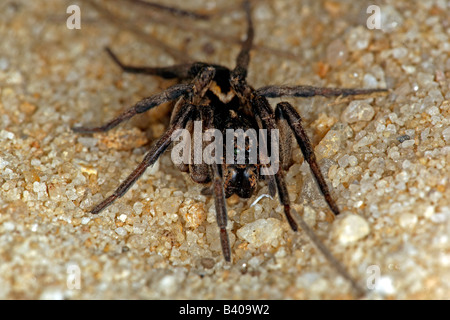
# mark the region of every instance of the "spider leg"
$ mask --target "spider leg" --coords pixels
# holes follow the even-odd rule
[[[191,95],[190,98],[195,105],[197,102],[191,99],[197,99],[203,96],[215,74],[215,69],[212,67],[204,67],[198,74],[191,84],[177,84],[172,86],[160,93],[149,97],[142,100],[118,116],[102,126],[96,127],[77,127],[71,128],[76,132],[86,133],[103,132],[107,131],[115,127],[122,122],[131,118],[137,114],[145,112],[154,107],[166,102],[174,100],[184,95]],[[174,111],[178,112],[179,110]]]
[[[184,10],[179,8],[171,7],[157,3],[139,0],[129,0],[127,1],[132,2],[145,6],[150,7],[164,11],[177,16],[193,18],[194,19],[206,20],[210,19],[211,16],[207,14],[203,14],[192,11],[190,11]]]
[[[109,205],[119,197],[123,196],[127,191],[139,178],[145,171],[147,167],[153,165],[159,157],[168,147],[172,141],[172,135],[176,129],[180,129],[184,128],[196,110],[195,104],[203,96],[210,84],[215,74],[215,69],[212,67],[207,67],[202,70],[188,87],[192,90],[193,93],[186,102],[182,99],[170,123],[169,127],[163,135],[146,155],[143,160],[139,165],[125,180],[116,190],[114,193],[94,208],[91,212],[95,214],[99,212]],[[138,103],[134,108],[128,109],[136,113],[142,112]],[[148,110],[148,105],[144,103],[145,111]],[[167,93],[167,90],[161,94]],[[182,91],[186,92],[187,90]]]
[[[211,175],[212,182],[211,186],[202,190],[202,193],[206,192],[214,195],[216,214],[216,221],[219,228],[222,251],[224,258],[227,262],[231,262],[231,252],[228,234],[226,230],[228,214],[227,213],[225,198],[224,184],[220,167],[223,163],[223,159],[220,154],[216,153],[215,156],[215,162],[208,166],[210,177]],[[214,128],[214,110],[208,106],[201,107],[201,117],[204,123],[205,131]]]
[[[308,236],[311,241],[317,248],[326,258],[330,263],[342,277],[348,281],[351,285],[358,297],[363,297],[367,292],[348,272],[341,262],[335,258],[335,257],[318,237],[313,230],[305,221],[303,217],[292,207],[292,213],[296,218],[299,224],[302,229]]]
[[[243,3],[245,9],[247,22],[248,26],[246,40],[241,44],[241,49],[236,59],[236,66],[232,72],[232,76],[242,80],[246,78],[248,66],[250,61],[250,52],[252,48],[253,44],[254,36],[254,29],[251,15],[251,11],[250,2],[247,0]]]
[[[272,176],[268,176],[266,180],[268,181],[268,190],[270,197],[274,197],[277,191],[277,188],[275,178]]]
[[[222,176],[219,170],[219,164],[214,164],[210,166],[214,178],[213,179],[212,191],[213,191],[215,198],[216,219],[218,226],[220,230],[220,238],[223,255],[226,261],[229,262],[231,261],[231,252],[228,235],[226,230],[227,222],[227,212],[225,198],[224,194],[223,181]]]
[[[329,191],[327,184],[320,170],[320,168],[317,162],[312,145],[302,125],[300,116],[294,108],[288,102],[282,102],[276,105],[275,116],[278,119],[286,119],[294,134],[303,154],[305,159],[308,163],[318,185],[320,190],[329,206],[335,215],[339,214],[339,210]]]
[[[342,88],[330,88],[307,86],[267,86],[260,88],[256,90],[256,94],[263,96],[267,98],[290,97],[305,97],[322,96],[326,97],[339,96],[360,95],[373,93],[376,92],[386,92],[388,89],[382,89],[378,88],[372,89],[364,89]]]
[[[86,0],[99,14],[101,18],[105,21],[103,22],[115,24],[118,29],[122,31],[126,30],[131,32],[135,35],[140,38],[145,42],[155,47],[161,48],[165,52],[176,60],[186,62],[190,62],[193,60],[185,53],[187,52],[182,52],[169,45],[164,42],[145,32],[130,21],[126,21],[126,19],[120,17],[115,14],[105,6],[99,5],[98,1],[90,0]]]
[[[289,195],[285,181],[283,169],[279,164],[280,160],[276,158],[276,162],[271,165],[278,169],[273,175],[268,177],[269,183],[276,184],[276,188],[278,192],[279,200],[284,208],[284,212],[289,224],[294,231],[298,231],[298,226],[291,213],[290,200]],[[260,121],[262,125],[267,131],[268,138],[267,141],[260,141],[260,143],[266,143],[271,140],[271,130],[276,130],[277,128],[274,114],[266,98],[258,95],[252,95],[251,103],[254,113]],[[269,189],[270,191],[270,184]]]
[[[191,120],[197,124],[193,125],[194,129],[191,132],[191,160],[189,166],[189,173],[192,180],[198,183],[206,183],[212,180],[211,179],[209,165],[204,162],[204,159],[199,159],[195,158],[199,155],[203,155],[203,151],[207,145],[207,141],[203,141],[203,137],[205,132],[208,128],[202,128],[201,131],[197,128],[198,123],[207,122],[212,118],[205,117],[205,111],[212,111],[209,106],[203,106],[198,108],[199,112],[195,116],[195,118]]]
[[[125,72],[129,73],[140,74],[153,75],[161,77],[165,79],[171,79],[175,78],[182,79],[191,79],[197,74],[201,67],[205,66],[205,63],[191,63],[179,64],[171,66],[163,67],[156,67],[136,66],[128,65],[124,64],[110,48],[106,47],[105,50],[116,64]]]
[[[283,170],[288,170],[292,162],[292,131],[289,126],[285,118],[279,117],[275,121],[280,132],[279,136],[280,136],[279,152],[280,160]]]
[[[72,128],[73,131],[83,133],[105,132],[115,127],[126,120],[130,119],[137,114],[145,112],[154,107],[162,104],[176,99],[183,95],[190,93],[193,89],[193,84],[178,84],[168,88],[164,91],[158,94],[151,96],[140,101],[130,108],[121,114],[104,125],[97,127],[76,127]]]
[[[135,169],[120,185],[114,192],[114,193],[97,205],[91,210],[91,213],[97,214],[111,204],[118,198],[123,196],[128,190],[140,177],[148,167],[153,165],[164,151],[167,149],[172,142],[172,135],[174,134],[175,130],[184,128],[186,123],[189,119],[195,109],[196,108],[188,103],[183,111],[179,114],[174,122],[159,139],[147,153],[142,161]]]
[[[306,233],[310,239],[339,273],[342,276],[350,282],[358,296],[363,296],[365,291],[347,271],[343,266],[332,254],[323,243],[315,234],[313,230],[307,225],[302,216],[297,213],[295,209],[290,207],[290,201],[289,196],[284,178],[283,168],[279,168],[275,176],[279,199],[284,208],[284,212],[291,227],[294,231],[298,230],[297,220],[300,226]],[[297,139],[302,138],[299,142],[303,152],[305,143],[307,145],[306,150],[311,153],[313,158],[309,156],[308,158],[318,171],[318,168],[311,145],[301,125],[300,118],[296,112],[298,118],[293,116],[293,108],[287,103],[282,103],[278,104],[274,115],[266,98],[254,94],[251,101],[254,112],[260,120],[264,127],[269,130],[276,128],[274,117],[277,121],[286,120],[289,125],[292,129]],[[328,197],[331,202],[338,214],[337,208],[330,196]],[[328,190],[324,180],[323,184],[328,192]],[[283,112],[288,116],[283,119]],[[319,170],[318,175],[323,178]],[[308,157],[305,155],[305,159]]]

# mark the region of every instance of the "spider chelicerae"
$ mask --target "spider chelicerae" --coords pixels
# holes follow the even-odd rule
[[[104,125],[96,127],[73,127],[74,132],[86,133],[105,132],[136,115],[167,102],[176,101],[171,117],[169,127],[145,155],[142,161],[114,192],[91,210],[92,214],[97,214],[125,194],[130,187],[136,182],[149,166],[153,165],[161,155],[173,142],[174,133],[179,129],[184,129],[193,134],[194,122],[201,121],[204,132],[210,129],[216,129],[223,133],[230,129],[267,129],[268,136],[260,142],[259,149],[271,140],[271,132],[279,129],[280,135],[278,150],[280,156],[277,164],[279,169],[267,175],[261,175],[260,170],[269,166],[262,164],[259,157],[257,163],[228,163],[224,161],[177,164],[180,170],[189,173],[194,182],[211,184],[204,192],[214,194],[217,223],[220,230],[220,237],[223,255],[226,261],[231,261],[231,251],[227,231],[227,211],[225,199],[236,193],[240,198],[250,198],[254,192],[259,179],[264,179],[268,182],[271,195],[277,194],[291,229],[297,231],[299,226],[294,218],[283,172],[289,168],[291,149],[291,135],[293,134],[329,207],[335,215],[339,215],[339,209],[332,197],[318,164],[310,141],[304,129],[300,115],[289,102],[281,102],[277,104],[274,112],[266,98],[326,96],[324,97],[367,94],[387,90],[379,89],[327,88],[307,86],[281,86],[271,85],[256,89],[249,85],[246,80],[254,36],[254,32],[249,1],[243,1],[247,23],[247,37],[242,43],[233,70],[221,65],[199,62],[162,67],[146,67],[126,65],[107,47],[107,52],[115,63],[125,72],[159,76],[166,79],[178,79],[181,83],[171,86],[162,92],[143,99]],[[235,147],[236,154],[240,151]]]

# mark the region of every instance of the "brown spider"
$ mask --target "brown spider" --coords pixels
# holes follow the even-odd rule
[[[268,181],[270,193],[278,192],[279,201],[283,205],[285,215],[292,230],[297,231],[298,226],[292,215],[289,197],[284,177],[284,170],[288,169],[291,151],[289,127],[293,133],[325,199],[334,215],[339,214],[339,209],[331,196],[327,185],[318,165],[311,143],[302,125],[301,118],[297,111],[287,102],[278,103],[274,112],[266,98],[286,97],[339,96],[357,95],[385,91],[385,89],[360,89],[326,88],[307,86],[271,86],[255,89],[245,82],[254,36],[250,5],[248,1],[244,1],[244,5],[248,27],[246,40],[242,44],[233,70],[221,65],[199,62],[162,67],[145,67],[124,65],[108,47],[106,50],[113,60],[125,72],[155,75],[167,79],[176,78],[183,82],[172,86],[162,92],[144,99],[104,125],[97,127],[74,127],[73,131],[84,133],[105,132],[136,115],[167,102],[177,100],[171,118],[169,127],[148,152],[143,160],[112,194],[91,210],[92,214],[97,214],[126,193],[129,188],[135,183],[148,167],[152,166],[173,141],[173,134],[179,129],[186,129],[192,134],[195,121],[201,121],[204,132],[209,129],[217,129],[225,135],[226,129],[267,129],[267,139],[260,140],[259,149],[270,141],[272,130],[280,129],[279,161],[279,170],[263,177],[258,170],[267,166],[260,163],[248,163],[240,164],[218,161],[212,164],[202,163],[183,163],[178,165],[181,171],[188,172],[194,181],[200,183],[211,183],[211,187],[203,189],[214,194],[217,222],[219,228],[223,255],[226,261],[231,261],[231,252],[226,228],[227,224],[227,212],[225,199],[236,193],[241,198],[250,198],[256,188],[257,180],[263,178]],[[235,155],[239,151],[235,144],[234,149]]]

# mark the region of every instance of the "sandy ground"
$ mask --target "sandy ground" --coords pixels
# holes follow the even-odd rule
[[[169,65],[187,58],[233,66],[239,40],[245,37],[245,19],[237,1],[208,1],[206,8],[201,1],[162,1],[170,5],[217,13],[212,20],[202,21],[172,16],[140,6],[111,1],[107,8],[116,19],[100,13],[87,2],[81,2],[81,29],[67,29],[67,8],[72,1],[2,1],[0,5],[0,217],[0,299],[354,299],[349,283],[340,277],[302,232],[295,233],[289,228],[277,199],[261,198],[256,205],[250,205],[268,190],[263,181],[254,197],[246,200],[233,197],[227,200],[233,263],[225,263],[221,254],[213,198],[201,195],[201,187],[175,168],[168,152],[126,195],[96,217],[88,210],[112,192],[141,160],[146,151],[166,127],[169,108],[166,104],[105,134],[85,135],[70,131],[74,125],[103,123],[138,101],[175,83],[150,76],[123,74],[102,49],[109,45],[125,62],[152,66]],[[288,99],[302,115],[322,168],[342,213],[334,222],[297,147],[293,155],[294,163],[286,175],[291,200],[320,238],[367,291],[366,299],[447,299],[450,295],[450,194],[449,190],[450,134],[450,35],[449,1],[385,1],[369,14],[367,1],[290,1],[253,1],[253,13],[256,35],[248,79],[255,88],[271,84],[301,84],[336,87],[390,88],[389,93],[351,98]],[[379,21],[380,29],[367,27]],[[282,99],[270,99],[273,106]]]

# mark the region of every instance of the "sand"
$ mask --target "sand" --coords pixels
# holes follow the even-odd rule
[[[112,13],[128,23],[113,23],[87,2],[81,2],[81,29],[68,29],[66,9],[71,2],[49,1],[7,1],[0,4],[0,212],[0,299],[355,299],[350,286],[311,243],[305,233],[291,231],[277,199],[266,197],[268,186],[262,181],[251,199],[231,198],[227,201],[232,262],[226,263],[221,254],[213,198],[199,193],[203,187],[175,168],[167,151],[126,195],[97,216],[90,214],[89,209],[110,194],[134,168],[167,125],[169,106],[164,105],[103,134],[74,134],[70,127],[83,124],[100,125],[141,99],[161,91],[176,82],[151,76],[124,74],[109,58],[103,48],[109,45],[124,62],[140,65],[170,65],[188,57],[233,67],[239,41],[245,38],[245,18],[238,1],[210,1],[206,9],[200,1],[164,1],[170,5],[220,13],[211,20],[201,21],[169,15],[122,2],[107,6]],[[301,114],[332,193],[343,213],[333,221],[297,146],[293,153],[293,164],[285,176],[293,205],[346,269],[367,290],[366,299],[447,299],[450,292],[450,169],[450,22],[448,1],[386,1],[380,4],[380,29],[369,29],[377,24],[376,11],[367,12],[369,1],[254,1],[253,10],[256,38],[247,81],[256,88],[271,84],[313,85],[334,87],[389,88],[389,93],[347,98],[288,99]],[[164,43],[169,49],[146,37],[145,33]],[[139,34],[125,30],[131,22]],[[283,99],[269,99],[273,106]]]

